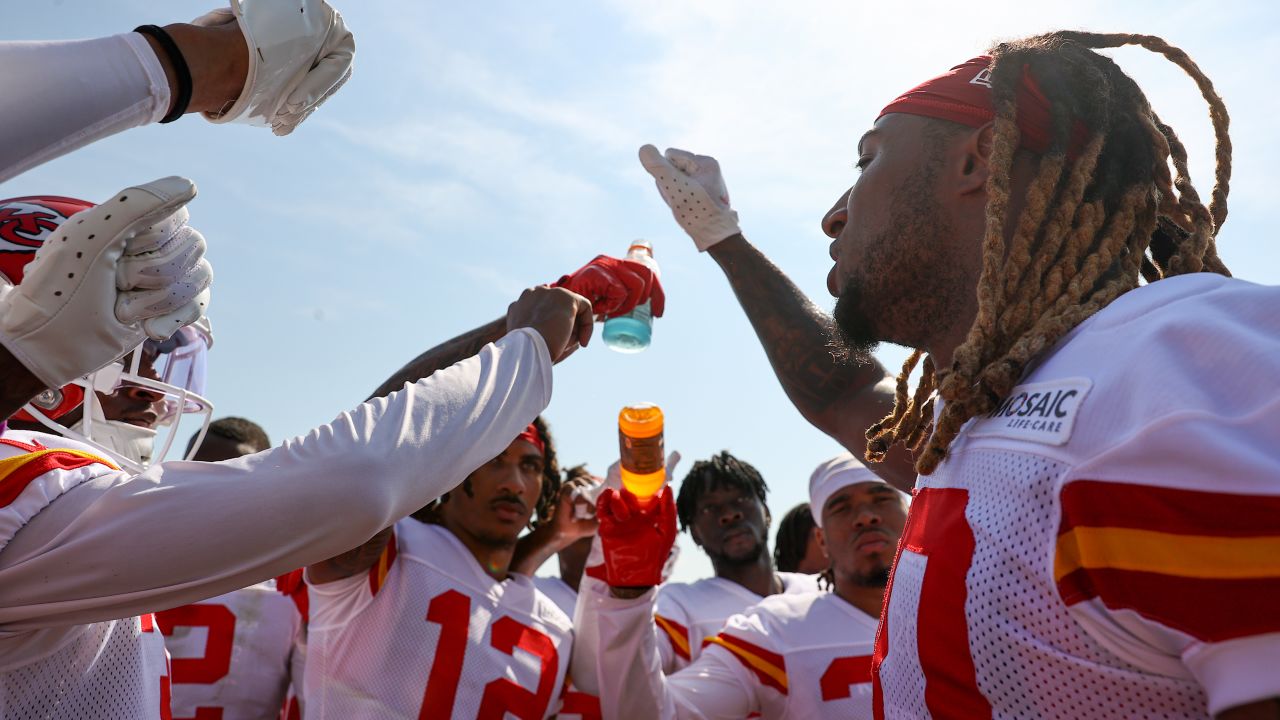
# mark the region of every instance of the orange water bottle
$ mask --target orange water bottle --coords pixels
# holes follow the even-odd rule
[[[638,498],[642,506],[650,505],[666,480],[663,438],[664,417],[660,408],[649,402],[624,407],[619,414],[620,473],[623,486]]]

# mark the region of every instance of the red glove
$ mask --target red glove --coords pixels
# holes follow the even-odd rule
[[[650,268],[637,262],[600,255],[575,272],[561,277],[553,286],[565,288],[589,299],[593,305],[593,311],[596,315],[615,316],[625,314],[646,301],[651,301],[651,309],[654,317],[662,317],[665,307],[665,297],[660,280]]]
[[[605,559],[606,582],[612,587],[635,587],[654,586],[662,583],[662,571],[667,561],[677,533],[675,504],[670,486],[664,486],[651,504],[642,509],[634,494],[626,490],[606,489],[597,501],[597,516],[600,522],[599,534]]]

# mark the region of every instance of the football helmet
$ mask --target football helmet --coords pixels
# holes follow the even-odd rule
[[[12,418],[41,425],[55,433],[94,446],[126,470],[137,473],[166,458],[180,431],[193,430],[196,436],[190,452],[196,451],[212,418],[213,405],[203,396],[207,354],[214,338],[206,318],[159,342],[149,339],[117,361],[59,388],[45,389]],[[0,280],[15,285],[23,281],[24,270],[53,231],[74,214],[94,206],[91,202],[58,196],[30,196],[0,201]]]

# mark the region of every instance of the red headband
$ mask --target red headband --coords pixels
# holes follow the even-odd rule
[[[524,431],[517,436],[516,440],[524,440],[535,446],[541,454],[545,456],[546,450],[546,446],[538,432],[536,426],[531,423]]]
[[[995,114],[992,102],[990,56],[982,55],[952,68],[949,72],[927,81],[901,95],[882,110],[879,117],[891,113],[904,113],[946,120],[977,128],[993,120]],[[1042,93],[1026,66],[1016,92],[1017,122],[1021,135],[1020,145],[1041,155],[1050,148],[1053,133],[1049,101]],[[1079,152],[1087,138],[1087,129],[1077,120],[1074,124],[1069,155]]]

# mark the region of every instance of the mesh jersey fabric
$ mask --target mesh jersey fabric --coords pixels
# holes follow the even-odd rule
[[[715,635],[728,618],[761,601],[762,597],[735,582],[717,577],[711,577],[688,583],[666,583],[659,587],[654,614],[655,628],[664,671],[669,674],[687,666],[698,657],[707,638]],[[778,572],[784,594],[818,592],[817,576],[797,573]]]
[[[275,581],[271,580],[198,603],[156,613],[157,625],[163,633],[171,659],[172,708],[175,719],[217,715],[223,720],[271,720],[279,715],[289,683],[293,650],[301,632],[301,617],[294,601],[276,590]]]
[[[877,717],[944,718],[1199,718],[1248,701],[1280,695],[1280,612],[1280,556],[1264,550],[1280,540],[1280,456],[1280,400],[1274,392],[1280,373],[1280,290],[1205,274],[1159,281],[1126,294],[1070,333],[995,412],[968,423],[935,474],[920,478],[895,565],[875,654]]]
[[[0,717],[12,720],[168,720],[170,696],[166,654],[162,635],[155,629],[152,615],[77,626],[57,635],[37,633],[53,647],[40,648],[45,654],[0,671]]]
[[[399,522],[383,556],[369,572],[321,585],[309,584],[310,612],[303,701],[308,720],[343,720],[432,717],[440,720],[503,716],[504,711],[521,718],[543,718],[554,714],[565,679],[574,634],[569,618],[535,588],[530,578],[513,574],[501,583],[488,576],[463,544],[446,529],[407,518]]]
[[[161,718],[161,708],[168,709],[168,678],[164,643],[149,616],[22,632],[0,630],[0,717],[16,720],[55,718],[98,718],[105,720]],[[118,472],[90,446],[42,433],[6,431],[0,441],[0,551],[32,517],[70,490],[98,477]]]

